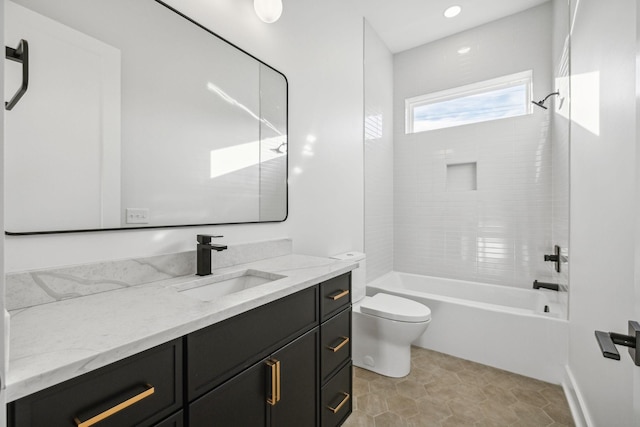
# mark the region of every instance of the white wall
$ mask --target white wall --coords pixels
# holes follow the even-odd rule
[[[395,269],[406,272],[530,288],[534,279],[547,280],[551,277],[550,265],[543,262],[543,254],[552,252],[551,231],[551,160],[550,117],[552,111],[535,107],[530,115],[413,134],[404,134],[404,101],[408,98],[533,69],[533,99],[540,100],[554,90],[551,61],[551,3],[546,4],[395,55],[394,79],[395,211]],[[477,162],[477,191],[446,191],[447,164]],[[464,46],[472,48],[466,55],[456,53]]]
[[[569,368],[575,378],[577,390],[583,397],[586,411],[594,426],[638,426],[639,419],[633,419],[634,396],[633,391],[633,373],[637,372],[625,349],[620,346],[621,362],[603,358],[594,336],[594,330],[626,332],[628,320],[634,320],[634,275],[635,225],[637,209],[634,205],[635,196],[637,136],[636,131],[636,1],[620,0],[614,3],[591,0],[571,0],[574,16],[571,46],[571,154],[570,229],[571,268]]]
[[[363,91],[362,68],[362,16],[354,4],[337,0],[318,2],[311,0],[285,2],[282,18],[275,24],[264,24],[256,17],[250,0],[178,1],[168,2],[214,31],[284,73],[289,80],[289,217],[284,223],[93,233],[22,237],[8,237],[6,243],[6,270],[10,272],[112,259],[154,255],[194,249],[196,233],[213,233],[226,235],[222,242],[230,244],[280,237],[292,237],[296,252],[322,256],[353,250],[363,250],[363,198],[362,101]]]
[[[365,20],[364,35],[364,124],[365,200],[365,251],[367,255],[367,283],[393,269],[394,250],[393,245],[393,217],[394,213],[393,194],[393,56],[372,27]]]

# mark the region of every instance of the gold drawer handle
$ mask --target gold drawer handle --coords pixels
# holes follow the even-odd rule
[[[336,294],[327,296],[327,298],[334,300],[334,301],[346,296],[349,295],[350,291],[348,290],[341,290]]]
[[[155,388],[147,383],[147,390],[144,391],[122,402],[103,412],[84,421],[82,421],[77,417],[74,418],[77,427],[89,427],[94,425],[101,421],[102,421],[136,403],[154,394]]]
[[[280,361],[274,359],[270,359],[265,362],[271,371],[271,397],[267,397],[267,403],[273,406],[279,402],[281,398],[281,391],[280,376],[281,378],[280,369]]]
[[[344,397],[342,400],[336,407],[328,406],[326,407],[331,411],[335,414],[336,413],[347,403],[350,398],[350,395],[347,393],[343,392],[341,393],[345,396]]]
[[[349,337],[342,336],[341,338],[343,339],[341,343],[339,345],[332,347],[333,346],[328,346],[328,349],[333,351],[334,353],[338,351],[343,347],[350,341]]]

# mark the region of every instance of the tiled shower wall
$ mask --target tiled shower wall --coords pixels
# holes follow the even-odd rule
[[[545,110],[535,107],[530,115],[408,135],[404,133],[404,99],[527,70],[533,70],[533,99],[541,99],[554,90],[553,70],[551,56],[551,2],[524,12],[394,55],[394,269],[398,271],[530,288],[534,279],[553,280],[548,263],[543,263],[543,255],[552,251],[552,185],[551,109]],[[448,165],[472,164],[462,175],[467,174],[475,167],[476,189],[461,189],[455,185],[446,186]],[[467,46],[471,48],[466,55],[457,54],[458,49]]]
[[[369,24],[365,20],[364,27],[364,73],[365,91],[364,110],[365,214],[365,251],[367,255],[367,270],[366,278],[369,282],[393,269],[393,217],[394,213],[393,194],[393,122],[392,118],[393,104],[393,56]]]

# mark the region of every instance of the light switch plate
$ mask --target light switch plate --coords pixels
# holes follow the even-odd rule
[[[126,224],[149,224],[149,208],[126,208]]]

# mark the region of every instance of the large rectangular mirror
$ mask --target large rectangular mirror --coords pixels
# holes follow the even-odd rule
[[[130,228],[284,221],[287,215],[287,85],[286,76],[156,0],[15,0],[6,2],[5,26],[7,46],[16,48],[22,39],[28,41],[28,90],[11,110],[6,112],[6,140],[5,167],[6,199],[5,227],[7,234],[24,234]],[[5,92],[8,100],[22,84],[24,63],[5,60]]]

